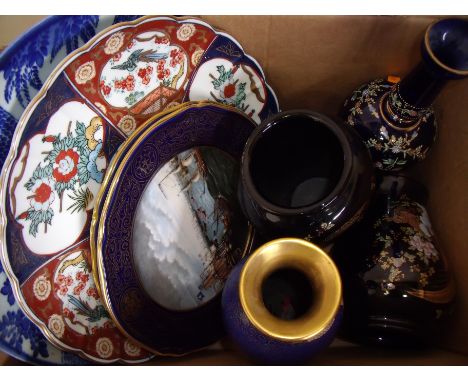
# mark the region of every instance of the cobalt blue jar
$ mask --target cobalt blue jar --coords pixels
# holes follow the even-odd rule
[[[374,169],[369,152],[361,140],[358,134],[323,114],[308,110],[291,110],[276,114],[261,123],[251,134],[244,148],[241,163],[241,173],[238,190],[240,206],[258,234],[268,240],[284,237],[299,237],[320,245],[324,245],[330,243],[361,218],[371,197],[374,186]]]
[[[305,363],[317,353],[327,347],[334,338],[341,320],[342,312],[342,288],[339,273],[331,258],[317,246],[305,240],[293,238],[284,238],[268,242],[259,248],[249,257],[245,259],[233,269],[224,287],[222,298],[223,317],[226,330],[237,346],[249,356],[264,364],[288,365]]]

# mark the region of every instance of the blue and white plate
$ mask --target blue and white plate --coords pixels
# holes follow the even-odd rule
[[[43,83],[58,64],[71,52],[84,44],[100,31],[115,23],[136,19],[139,16],[55,16],[47,18],[27,32],[9,46],[0,56],[0,167],[2,167],[9,148],[13,133],[19,118],[32,99],[41,88]],[[70,365],[85,364],[88,363],[75,355],[61,351],[50,344],[39,330],[23,313],[15,300],[10,284],[0,263],[0,350],[18,359],[35,364],[53,364]]]

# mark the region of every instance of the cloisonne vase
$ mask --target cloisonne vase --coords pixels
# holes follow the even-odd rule
[[[342,317],[342,296],[341,281],[338,270],[329,256],[319,248],[305,240],[292,238],[284,238],[268,242],[259,248],[249,257],[245,259],[233,269],[224,287],[222,298],[223,317],[226,330],[238,347],[254,359],[265,364],[298,364],[303,363],[330,344],[336,333]]]
[[[451,310],[455,292],[453,281],[449,273],[446,261],[437,247],[427,212],[424,206],[427,194],[423,186],[408,178],[400,176],[388,176],[383,178],[377,191],[375,199],[363,221],[354,226],[335,243],[332,254],[341,272],[346,309],[343,318],[342,333],[344,337],[360,342],[392,346],[416,347],[430,341],[440,330],[444,319]]]
[[[427,28],[422,44],[422,61],[405,77],[397,85],[383,79],[378,79],[360,87],[345,102],[342,115],[348,125],[358,132],[370,151],[375,165],[378,169],[386,171],[397,171],[405,168],[413,163],[424,159],[436,137],[437,127],[432,104],[448,80],[465,78],[468,74],[468,21],[460,19],[444,19],[434,23]]]

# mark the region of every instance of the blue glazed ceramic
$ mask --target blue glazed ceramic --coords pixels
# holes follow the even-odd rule
[[[244,212],[258,232],[268,239],[290,236],[302,238],[320,244],[330,242],[361,217],[370,199],[373,188],[373,167],[369,152],[356,133],[324,115],[308,110],[292,110],[276,114],[263,122],[250,136],[243,153],[238,195]]]
[[[231,273],[225,285],[222,298],[223,317],[226,330],[232,339],[242,351],[261,363],[283,365],[304,363],[331,343],[339,327],[342,314],[341,281],[336,267],[331,259],[318,247],[302,239],[286,238],[269,242],[260,247],[250,256],[237,265]]]
[[[462,78],[468,76],[468,20],[455,19],[443,19],[431,25],[426,32],[422,46],[422,57],[424,62],[430,69],[434,73],[440,78],[453,79]]]
[[[200,59],[197,69],[187,85],[188,90],[184,98],[184,104],[191,101],[195,103],[204,100],[214,101],[224,104],[234,106],[243,111],[258,123],[279,112],[279,106],[277,98],[271,87],[266,81],[265,74],[259,63],[251,56],[246,53],[234,37],[220,31],[216,31],[217,36],[211,43]],[[98,221],[107,190],[102,192],[102,196],[99,200],[100,204],[94,207],[94,215],[91,225],[91,243],[92,251],[95,252],[95,241],[97,237]],[[230,99],[215,94],[213,86],[224,85],[224,90],[232,84],[236,84],[239,93]],[[224,83],[217,82],[215,76],[219,76],[220,64],[226,72],[231,70],[231,76],[225,76]],[[208,81],[204,81],[204,76],[209,68],[214,69]],[[167,110],[158,114],[158,118],[167,114]],[[134,140],[141,131],[132,135],[130,139]],[[199,72],[201,80],[195,79]],[[241,90],[247,86],[249,90]],[[97,272],[94,277],[98,280]],[[113,175],[109,171],[107,176]]]
[[[376,168],[386,171],[398,171],[425,158],[436,137],[437,127],[432,104],[449,79],[461,79],[468,76],[468,21],[459,19],[443,19],[429,26],[426,31],[421,47],[422,61],[406,76],[398,83],[394,84],[382,79],[375,80],[360,87],[345,102],[342,114],[348,125],[358,132],[370,151]]]
[[[381,178],[375,197],[364,219],[336,241],[332,251],[332,255],[340,270],[343,282],[344,298],[347,308],[344,313],[341,334],[348,339],[360,343],[392,347],[420,347],[434,342],[434,338],[443,338],[445,329],[449,329],[447,319],[453,310],[456,288],[447,259],[438,246],[431,224],[430,218],[425,208],[428,193],[424,186],[407,177],[387,175]]]
[[[32,129],[36,128],[40,129],[44,127],[45,118],[46,119],[50,117],[49,112],[54,112],[55,108],[58,104],[60,108],[60,106],[62,101],[67,100],[67,105],[71,105],[73,96],[70,87],[70,83],[64,80],[64,74],[57,74],[60,72],[56,71],[54,73],[54,78],[58,80],[51,85],[51,80],[49,80],[47,90],[48,90],[45,103],[40,105],[46,107],[41,109],[36,98],[35,102],[32,114],[32,125],[30,126]],[[249,92],[246,88],[242,87],[249,82],[248,81],[244,83],[243,80],[251,74],[253,69],[250,67],[246,69],[244,68],[236,70],[237,75],[232,71],[232,76],[228,76],[229,78],[225,81],[220,80],[215,83],[212,83],[213,89],[218,91],[220,93],[222,92],[226,98],[226,103],[230,103],[239,100],[243,101],[243,98],[245,98],[246,102],[242,102],[238,105],[235,105],[242,109],[246,108],[252,111],[258,112],[262,111],[265,106],[268,98],[264,96],[267,94],[260,92],[259,94],[264,97],[263,99],[262,108],[255,108],[254,110],[252,105],[258,105],[258,102],[249,100]],[[11,263],[11,268],[5,267],[11,275],[14,272],[17,277],[13,280],[20,283],[25,280],[25,276],[29,275],[38,267],[46,266],[42,259],[46,257],[38,257],[30,256],[22,257],[23,254],[19,252],[14,251],[20,247],[14,246],[18,243],[14,239],[6,244],[9,248],[9,250],[13,248],[13,251],[7,253],[15,252],[15,254],[20,254],[21,259],[14,256],[12,256],[13,260]],[[50,314],[50,312],[45,313],[42,311],[40,318],[34,317],[34,318],[40,320],[40,324],[47,322],[47,328],[43,325],[41,325],[41,329],[45,330],[46,334],[52,327],[55,331],[54,336],[58,337],[62,336],[61,326],[52,326],[52,324],[56,324],[61,322],[56,320],[52,323],[48,322],[49,321],[56,316]],[[106,139],[106,143],[109,143],[103,150],[103,153],[107,156],[111,156],[116,148],[122,141],[121,137],[116,137],[111,131],[105,130],[111,134],[105,134],[110,138],[109,142]],[[172,31],[175,36],[176,34],[178,39],[182,41],[186,41],[189,35],[193,35],[196,29],[195,25],[187,22],[185,23],[183,28],[179,28],[177,31],[173,30]],[[97,351],[100,357],[106,358],[109,355],[108,348],[100,346],[103,343],[107,345],[108,341],[101,342],[95,346],[92,342],[88,340],[86,346],[90,348],[93,352]],[[117,32],[113,37],[110,43],[106,45],[103,49],[108,52],[105,54],[110,54],[109,52],[116,47],[112,44],[118,40],[118,45],[122,48],[122,39],[121,41],[122,32]],[[72,72],[69,76],[76,81],[78,85],[83,85],[82,69],[87,67],[86,62],[77,68],[77,72]],[[98,182],[100,182],[102,178],[102,173],[96,172],[95,168],[92,166],[86,169],[91,173],[92,178]],[[203,52],[203,49],[197,49],[191,57],[190,62],[195,66],[198,61]],[[249,80],[254,81],[255,85],[262,86],[263,91],[265,92],[267,85],[263,84],[263,79],[259,79],[259,76],[252,75],[253,77]],[[47,136],[42,141],[43,144],[45,142],[50,143],[56,142],[57,137]],[[130,126],[120,124],[119,127],[125,130],[127,135],[129,129],[127,129],[128,127],[132,129],[135,128],[135,123],[131,123]],[[46,221],[43,233],[44,234],[51,234],[50,225]],[[102,103],[96,103],[96,107],[100,107],[99,112],[106,113],[106,108],[102,107]],[[200,89],[199,85],[204,83],[203,79],[198,85],[193,83],[192,82],[191,89]],[[125,350],[127,353],[127,349],[135,357],[135,349],[131,346]],[[29,215],[21,213],[19,219],[27,218]],[[40,301],[44,301],[37,298],[36,294],[34,296],[30,294],[29,298],[35,299]],[[27,139],[31,137],[30,132],[26,132],[24,139]],[[11,229],[20,228],[16,224],[9,225]],[[96,161],[99,159],[93,154],[92,161]],[[117,113],[114,117],[123,118],[121,114]],[[161,44],[165,44],[168,42],[165,39],[161,40]],[[29,287],[25,287],[23,283],[22,288],[27,291]],[[193,19],[193,22],[199,24],[204,24],[197,21]],[[41,247],[35,249],[41,251],[45,249]],[[47,298],[52,298],[51,294],[47,293]],[[35,232],[31,234],[34,238],[37,231],[33,230]],[[94,74],[91,74],[91,78],[85,77],[89,80],[93,78]],[[247,63],[248,57],[246,54],[245,57],[246,65]],[[48,243],[53,243],[58,240],[54,240],[52,241],[48,241]],[[94,68],[94,60],[90,65]],[[76,211],[74,209],[69,213],[72,214]],[[129,44],[127,49],[131,49],[130,45],[134,46],[131,44]],[[61,205],[60,203],[60,212],[63,212]],[[87,229],[82,231],[86,235]],[[77,91],[75,87],[74,92],[75,96]],[[130,117],[125,120],[132,120],[132,117]],[[278,104],[274,103],[274,107],[276,108]],[[89,91],[89,88],[87,88],[83,91]],[[165,20],[169,20],[169,18],[162,18]],[[204,42],[206,43],[209,41],[205,39]],[[235,84],[230,82],[235,80]],[[161,23],[165,23],[164,22],[158,19]],[[34,305],[35,310],[38,306]],[[18,293],[17,289],[16,287],[15,292]],[[58,343],[60,344],[64,343],[59,341]],[[236,85],[238,88],[233,89]],[[19,139],[14,142],[18,143]],[[83,182],[85,182],[85,178],[83,178]],[[14,233],[11,237],[15,237]],[[26,259],[26,263],[22,260]],[[91,293],[88,297],[92,297]],[[66,328],[68,331],[69,325]],[[75,221],[81,220],[79,218]],[[15,259],[19,260],[17,263]],[[216,92],[217,96],[220,95]],[[84,52],[81,49],[80,52]],[[229,73],[230,69],[227,69]],[[252,90],[252,87],[248,88]],[[197,95],[201,95],[198,92]],[[45,105],[46,102],[49,105]],[[268,105],[272,105],[270,102]],[[266,106],[267,109],[270,106]],[[252,117],[256,117],[253,114]],[[27,255],[30,255],[29,251]],[[81,293],[80,291],[75,293]],[[33,312],[37,314],[37,311]],[[126,345],[123,342],[122,345]],[[28,118],[30,115],[28,113]],[[106,124],[106,129],[108,125]],[[69,131],[71,131],[69,126]],[[63,65],[60,67],[63,68]],[[37,126],[35,125],[37,122]],[[71,209],[67,209],[67,211]],[[4,251],[5,253],[8,251]],[[36,323],[39,321],[35,321]],[[80,349],[82,348],[78,346]]]
[[[97,201],[97,205],[102,205],[102,212],[99,220],[97,258],[100,282],[105,305],[121,329],[134,340],[157,353],[169,355],[181,355],[205,347],[219,339],[223,334],[220,304],[220,292],[230,270],[248,249],[252,238],[250,229],[238,206],[235,192],[237,181],[236,168],[246,140],[255,127],[254,122],[232,107],[209,103],[201,103],[194,105],[186,105],[164,118],[150,122],[120,148],[113,160],[117,167],[112,177],[107,178]],[[217,150],[225,153],[217,156],[211,154]],[[122,161],[120,152],[127,154]]]
[[[0,168],[8,152],[12,136],[18,120],[24,110],[57,64],[68,54],[85,43],[100,31],[113,24],[134,19],[139,16],[55,16],[47,18],[24,34],[3,51],[0,58]],[[35,364],[53,364],[70,365],[87,364],[87,362],[76,356],[59,350],[50,344],[32,322],[27,319],[16,302],[9,282],[0,263],[0,350],[18,359]]]

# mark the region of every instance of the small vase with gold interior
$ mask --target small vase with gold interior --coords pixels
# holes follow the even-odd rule
[[[338,270],[329,256],[318,247],[302,239],[286,238],[271,241],[258,248],[251,256],[245,259],[234,268],[225,285],[222,298],[223,317],[226,330],[237,346],[248,355],[261,363],[283,365],[304,363],[331,343],[337,331],[342,313],[341,281]]]

